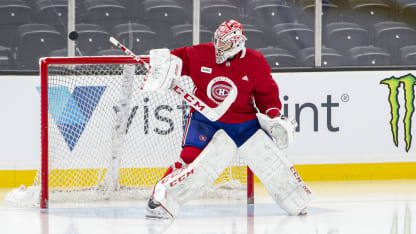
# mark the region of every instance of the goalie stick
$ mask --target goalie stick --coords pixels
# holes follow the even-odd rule
[[[236,85],[232,84],[233,88],[230,91],[228,95],[221,104],[214,108],[210,107],[201,100],[192,94],[188,92],[177,83],[173,80],[171,85],[169,89],[176,93],[178,95],[196,110],[212,121],[216,121],[222,117],[229,108],[236,98],[237,94],[237,90]],[[152,68],[138,56],[128,49],[117,40],[113,37],[110,37],[109,41],[114,45],[118,47],[134,59],[145,66],[148,70]],[[141,89],[142,89],[147,79],[146,78],[143,82]]]

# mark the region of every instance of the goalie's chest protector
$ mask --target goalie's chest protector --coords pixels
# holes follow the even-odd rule
[[[262,64],[259,64],[259,59],[256,59],[255,51],[248,49],[241,51],[235,59],[219,64],[215,63],[215,50],[212,43],[207,43],[189,47],[182,47],[171,52],[183,59],[183,66],[182,75],[187,75],[191,77],[196,87],[195,95],[210,106],[214,107],[226,98],[231,88],[231,83],[234,83],[238,90],[237,98],[223,117],[218,121],[230,123],[239,123],[255,119],[255,115],[256,111],[251,101],[252,94],[256,86],[256,69],[261,69]]]

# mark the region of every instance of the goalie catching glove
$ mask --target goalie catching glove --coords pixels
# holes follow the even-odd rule
[[[149,71],[146,76],[141,87],[142,90],[147,90],[160,91],[164,92],[170,88],[174,80],[181,76],[182,66],[182,60],[178,57],[170,53],[169,49],[156,49],[150,50],[150,67]]]
[[[279,149],[286,149],[290,145],[293,140],[294,133],[297,126],[297,123],[295,119],[280,117],[271,118],[265,114],[257,113],[257,117],[259,121],[261,127],[266,131],[274,138],[275,142]]]

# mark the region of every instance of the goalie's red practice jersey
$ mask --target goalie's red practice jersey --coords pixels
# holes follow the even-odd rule
[[[265,113],[270,109],[276,108],[281,109],[281,102],[279,98],[278,86],[271,76],[271,70],[264,57],[260,52],[247,48],[239,53],[235,59],[227,61],[222,64],[217,64],[215,57],[215,49],[213,43],[205,43],[189,47],[183,47],[173,50],[171,53],[181,58],[183,62],[182,75],[190,76],[195,84],[195,96],[211,107],[215,107],[225,99],[231,89],[231,82],[235,84],[238,90],[238,94],[236,99],[229,109],[218,121],[228,123],[242,123],[256,118],[256,110],[252,102],[254,96],[255,103],[260,112]]]

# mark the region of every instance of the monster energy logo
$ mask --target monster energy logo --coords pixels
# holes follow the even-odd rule
[[[416,77],[410,74],[400,77],[392,77],[385,79],[380,82],[382,84],[386,84],[390,91],[388,100],[391,108],[391,114],[392,118],[390,122],[391,126],[391,130],[393,135],[393,139],[397,148],[398,145],[398,132],[399,112],[400,106],[398,98],[399,89],[403,84],[405,103],[405,114],[403,118],[404,128],[405,137],[404,138],[406,145],[406,149],[407,153],[410,149],[412,140],[411,127],[412,116],[414,112],[415,107],[414,103],[415,97],[415,92],[414,87],[416,84]]]

